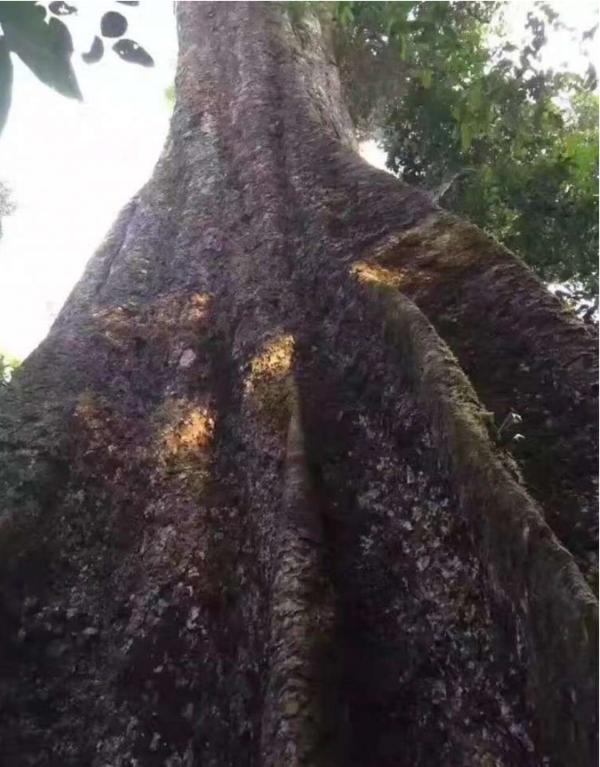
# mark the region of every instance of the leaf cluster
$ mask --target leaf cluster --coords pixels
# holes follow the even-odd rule
[[[81,93],[72,64],[73,46],[72,36],[67,25],[61,18],[77,13],[77,8],[65,2],[51,2],[47,5],[27,0],[0,2],[0,117],[0,132],[4,126],[11,104],[13,69],[11,54],[17,55],[40,81],[53,88],[66,97],[82,99]],[[128,27],[128,22],[124,15],[116,11],[108,11],[101,17],[99,33],[94,38],[89,51],[81,55],[87,64],[97,63],[104,54],[104,40],[119,38],[112,46],[114,52],[123,60],[145,66],[153,66],[152,57],[135,41],[123,37]],[[137,6],[138,2],[121,2],[120,5]]]
[[[20,366],[20,361],[14,357],[0,352],[0,387],[6,385],[10,380],[14,372]]]
[[[443,205],[479,224],[516,251],[547,281],[571,281],[591,297],[597,290],[598,216],[598,105],[595,70],[591,66],[586,76],[542,69],[540,61],[549,30],[563,24],[551,6],[538,2],[526,18],[527,37],[521,48],[508,41],[500,25],[503,4],[470,2],[338,2],[336,6],[337,49],[348,98],[359,132],[378,135],[386,151],[388,167],[408,181],[424,186],[441,199]],[[584,39],[594,38],[595,27],[583,34]]]

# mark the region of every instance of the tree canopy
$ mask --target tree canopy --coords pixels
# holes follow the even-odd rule
[[[550,5],[538,2],[527,16],[528,39],[518,49],[501,28],[503,3],[435,3],[431,2],[375,3],[337,3],[338,48],[355,119],[365,132],[377,133],[386,151],[388,167],[407,181],[428,187],[444,206],[475,222],[522,256],[547,282],[569,282],[567,290],[579,298],[594,298],[598,287],[598,105],[596,73],[591,62],[586,75],[542,68],[541,57],[549,29],[559,29],[564,24]],[[582,33],[585,40],[595,37],[595,27]],[[369,89],[364,88],[364,72],[370,72]]]

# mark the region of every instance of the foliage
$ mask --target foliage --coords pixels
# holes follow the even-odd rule
[[[20,364],[19,360],[13,356],[4,354],[0,352],[0,386],[7,384],[10,380],[14,372]]]
[[[337,6],[338,50],[356,123],[368,132],[378,131],[387,155],[388,166],[408,181],[428,187],[443,205],[479,224],[516,251],[547,281],[573,282],[571,291],[588,298],[597,292],[598,214],[598,105],[595,72],[591,66],[586,77],[564,72],[543,71],[539,62],[548,26],[558,27],[562,22],[548,4],[538,3],[526,19],[529,38],[520,50],[506,40],[498,23],[503,4],[430,2],[373,3],[339,2]],[[584,33],[591,39],[595,28]],[[492,33],[498,42],[490,44]]]
[[[165,90],[165,97],[169,105],[174,105],[176,96],[175,91],[175,85],[171,83]]]
[[[425,88],[430,87],[434,72],[430,64],[432,58],[447,62],[447,74],[465,70],[464,50],[474,48],[482,24],[492,18],[496,3],[409,2],[335,2],[337,54],[341,64],[346,93],[352,116],[360,128],[370,131],[379,126],[392,98],[402,99],[409,90],[414,78]]]
[[[0,36],[0,132],[6,121],[11,103],[12,83],[12,66],[11,53],[16,54],[41,81],[65,96],[78,99],[82,97],[72,64],[73,44],[71,34],[67,26],[59,17],[68,16],[77,12],[77,8],[64,2],[50,2],[47,7],[40,3],[27,1],[0,1],[0,25],[2,32]],[[113,45],[113,50],[123,60],[145,66],[153,66],[152,57],[136,42],[122,37],[127,29],[127,20],[122,14],[115,11],[108,11],[102,17],[100,23],[100,34],[105,38],[120,38]],[[81,55],[88,65],[100,61],[104,52],[104,44],[100,36],[95,36],[89,51]],[[138,5],[133,2],[122,2],[123,5]]]

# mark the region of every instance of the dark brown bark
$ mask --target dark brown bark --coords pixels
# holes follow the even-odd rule
[[[568,316],[519,260],[475,229],[443,213],[420,193],[369,167],[357,156],[330,48],[314,18],[293,28],[280,5],[265,3],[184,3],[177,8],[180,40],[177,99],[169,140],[152,179],[123,212],[44,341],[25,363],[0,401],[2,510],[2,754],[6,765],[25,765],[378,765],[592,765],[595,754],[596,601],[586,579],[593,580],[594,374],[595,347],[587,329]],[[512,407],[522,415],[527,448],[502,445],[495,426]]]

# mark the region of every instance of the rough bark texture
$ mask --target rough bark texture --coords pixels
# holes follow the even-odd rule
[[[366,165],[357,155],[328,41],[312,17],[293,27],[280,6],[268,3],[182,3],[177,10],[180,36],[177,100],[169,139],[152,180],[124,210],[44,341],[22,367],[0,401],[2,601],[2,763],[7,765],[290,766],[544,765],[582,767],[595,763],[597,603],[594,596],[595,341],[516,258],[476,229],[439,211],[423,194]],[[511,448],[496,428],[511,408],[522,416],[525,441]]]

